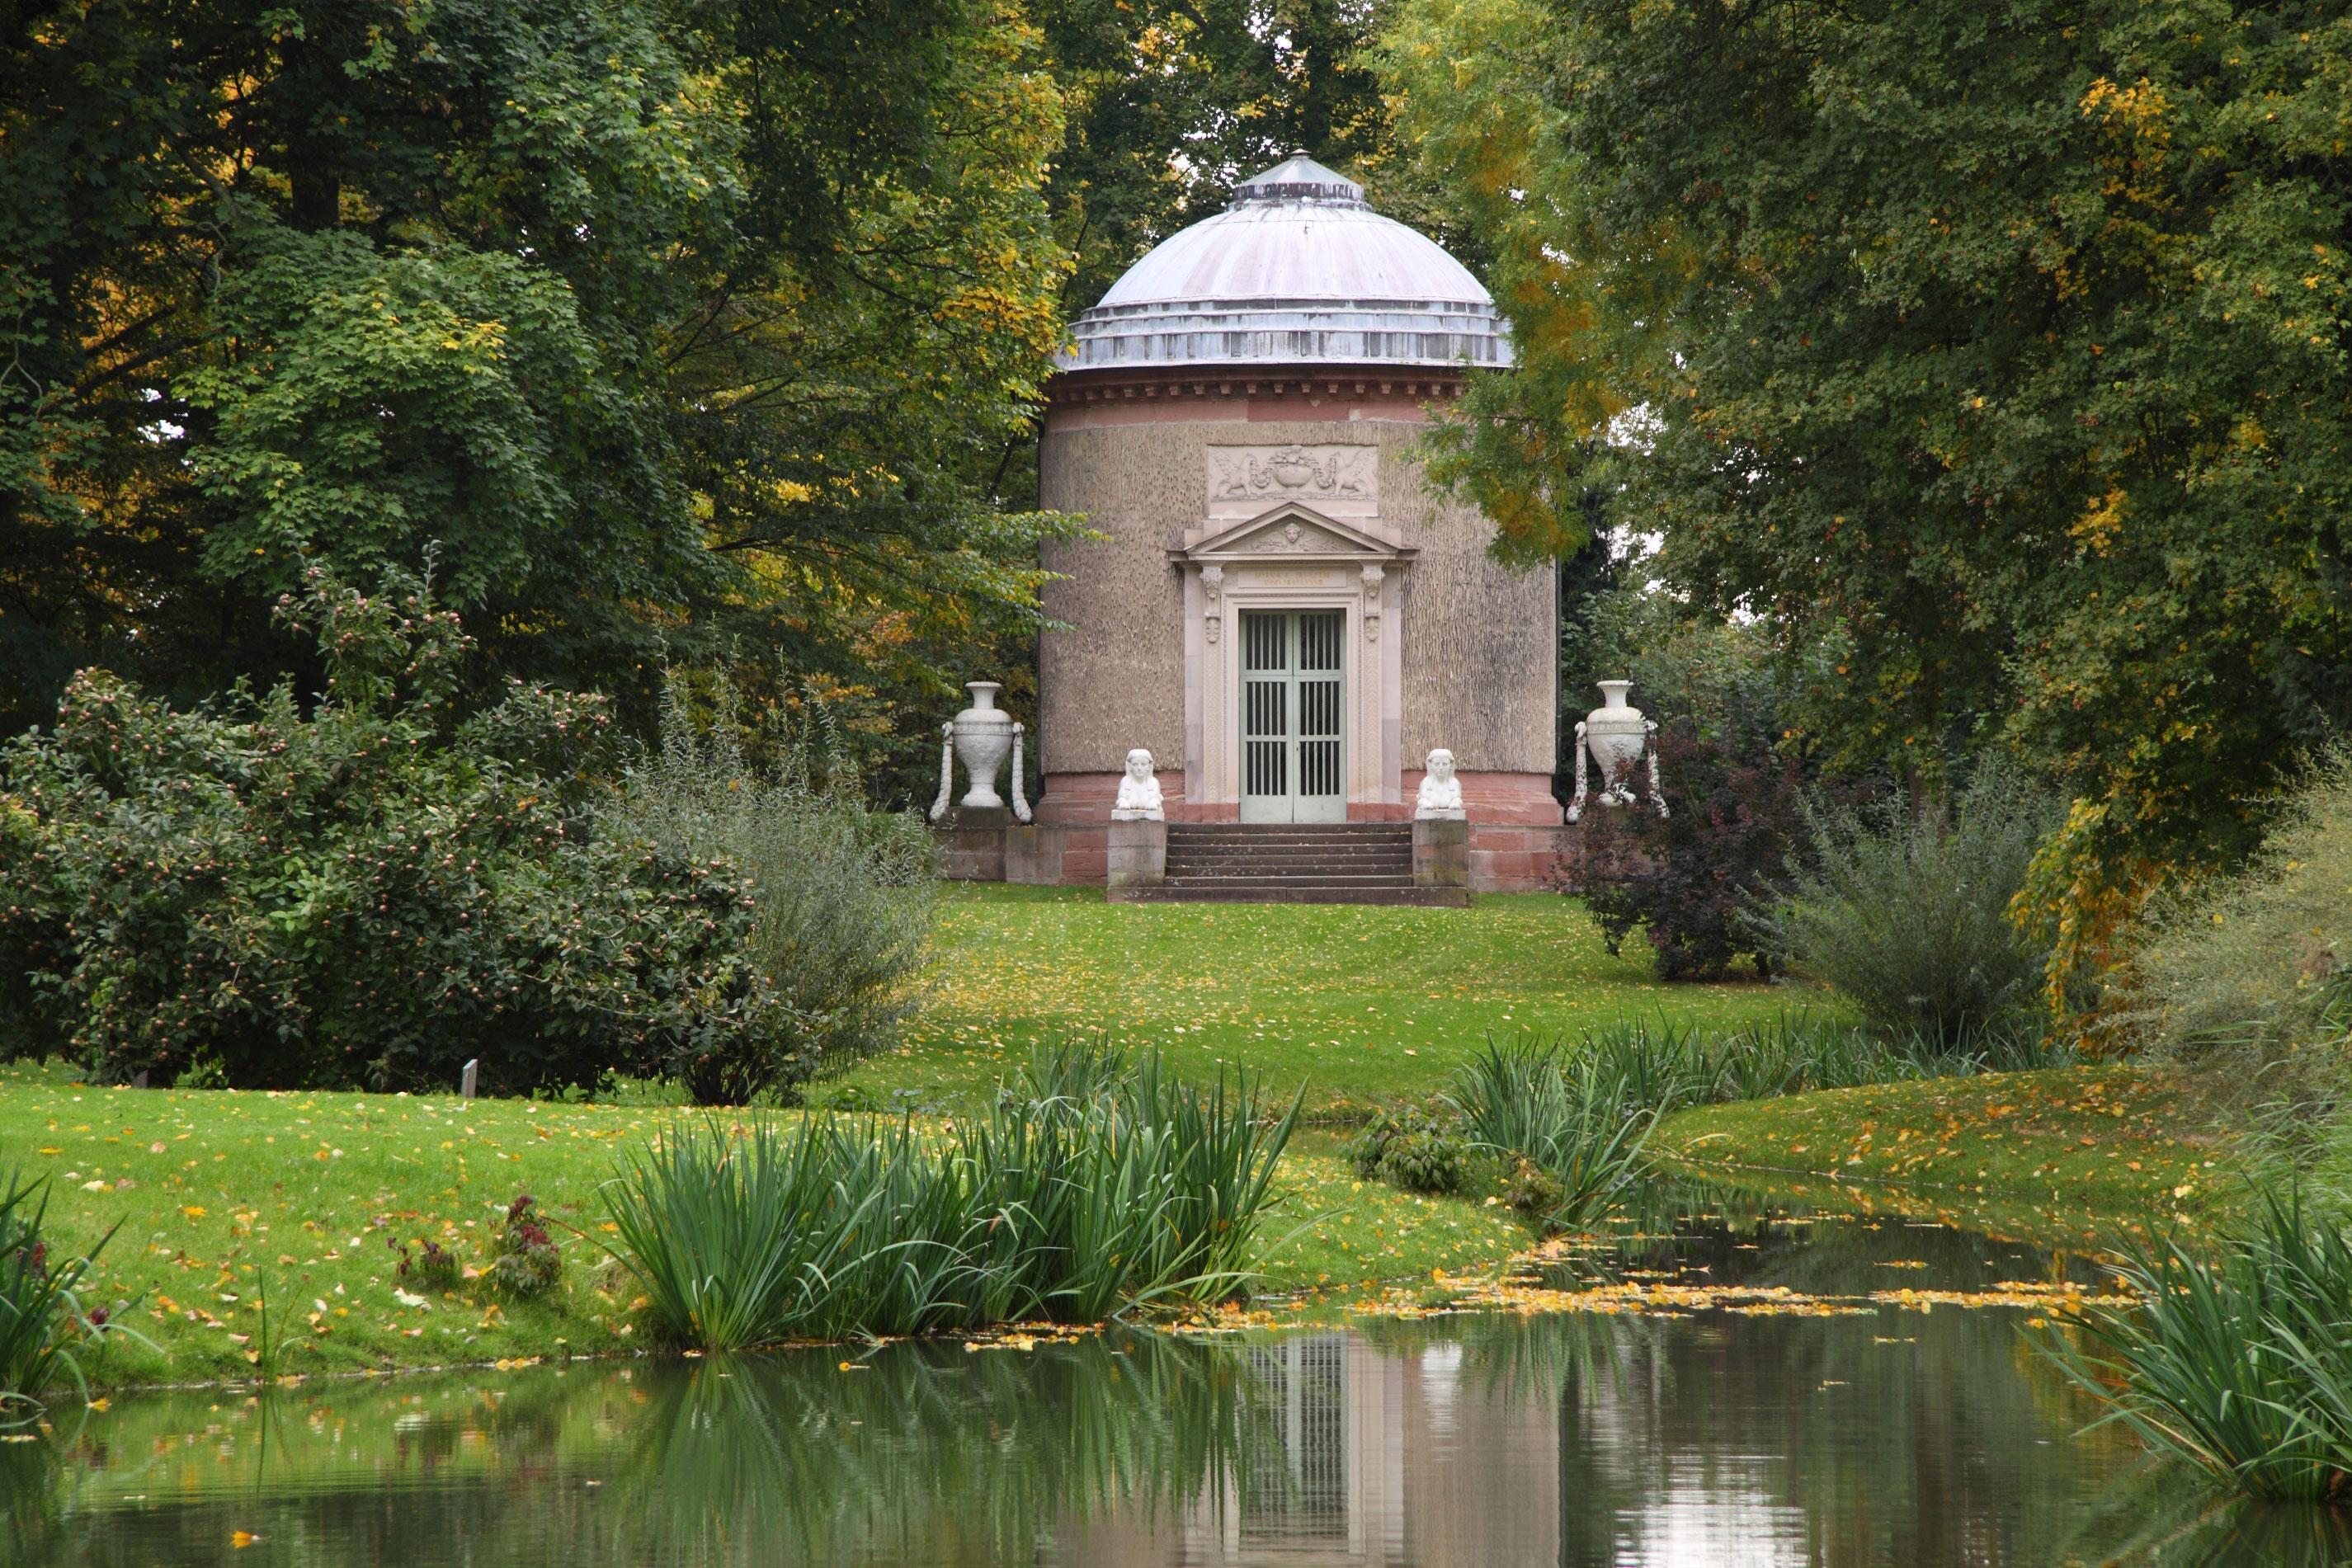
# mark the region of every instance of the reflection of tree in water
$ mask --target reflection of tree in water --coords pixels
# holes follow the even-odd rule
[[[2223,1506],[2179,1469],[2139,1463],[2123,1433],[2072,1436],[2087,1414],[2021,1346],[2014,1312],[1941,1310],[1838,1319],[1453,1316],[1232,1343],[1139,1334],[971,1353],[959,1344],[893,1344],[845,1372],[839,1347],[782,1355],[312,1385],[254,1405],[217,1390],[133,1400],[37,1445],[0,1446],[0,1562],[236,1565],[233,1531],[263,1534],[272,1561],[355,1564],[930,1564],[983,1568],[1084,1556],[1107,1563],[1197,1549],[1213,1561],[1343,1560],[1361,1538],[1376,1561],[1520,1562],[1551,1553],[1550,1530],[1479,1529],[1538,1503],[1557,1474],[1559,1564],[1723,1560],[1705,1548],[1737,1531],[1752,1553],[1825,1565],[2119,1562],[2186,1568],[2335,1563],[2352,1552],[2343,1521],[2320,1511]],[[1442,1417],[1458,1471],[1447,1501],[1430,1488]],[[1468,1465],[1526,1456],[1534,1492]]]
[[[130,1401],[79,1439],[0,1447],[9,1500],[5,1561],[226,1563],[237,1531],[266,1535],[288,1561],[387,1565],[433,1562],[618,1563],[1026,1563],[1060,1527],[1113,1511],[1144,1523],[1234,1508],[1272,1519],[1301,1496],[1278,1429],[1284,1402],[1238,1347],[1133,1334],[971,1353],[960,1343],[896,1344],[843,1371],[840,1348],[674,1364],[312,1387],[254,1404],[213,1393]],[[165,1510],[137,1505],[148,1496],[173,1498]]]

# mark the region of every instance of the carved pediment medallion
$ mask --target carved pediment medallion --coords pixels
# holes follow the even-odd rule
[[[1295,556],[1324,556],[1381,562],[1406,558],[1412,554],[1344,521],[1301,505],[1284,503],[1222,528],[1177,554],[1199,563]]]

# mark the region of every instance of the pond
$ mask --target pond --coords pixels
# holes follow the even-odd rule
[[[1825,1216],[1734,1215],[1718,1201],[1652,1222],[1653,1234],[1559,1266],[1550,1285],[1613,1280],[1605,1311],[1353,1314],[1345,1324],[1176,1335],[1145,1332],[674,1361],[593,1362],[310,1384],[257,1396],[215,1389],[127,1397],[40,1442],[0,1445],[11,1563],[670,1565],[1344,1564],[1479,1568],[1623,1564],[2322,1564],[2352,1555],[2352,1528],[2324,1511],[2232,1506],[2112,1427],[2082,1433],[2095,1411],[2061,1382],[2019,1331],[2034,1291],[2096,1276],[2084,1262],[1943,1227]]]

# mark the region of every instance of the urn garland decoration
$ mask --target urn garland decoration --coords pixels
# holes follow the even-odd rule
[[[1604,680],[1597,683],[1604,702],[1576,725],[1576,787],[1566,818],[1571,823],[1580,821],[1588,799],[1587,759],[1599,766],[1602,786],[1596,803],[1605,807],[1634,806],[1638,803],[1633,786],[1633,771],[1646,759],[1649,804],[1662,820],[1670,814],[1660,787],[1655,736],[1658,725],[1625,701],[1631,680]]]
[[[1023,746],[1024,727],[994,703],[1003,684],[990,681],[966,682],[972,704],[944,724],[939,793],[927,817],[935,823],[948,816],[952,792],[954,762],[960,748],[970,785],[957,808],[976,810],[1004,809],[1006,803],[996,789],[995,779],[1010,753],[1012,764],[1011,809],[1016,821],[1025,824],[1034,817],[1024,794]]]

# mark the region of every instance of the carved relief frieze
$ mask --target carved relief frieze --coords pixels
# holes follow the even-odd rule
[[[1333,517],[1369,517],[1377,513],[1377,448],[1370,444],[1337,444],[1309,445],[1290,444],[1262,446],[1211,446],[1207,454],[1207,503],[1211,517],[1246,515],[1284,501],[1297,501]]]

